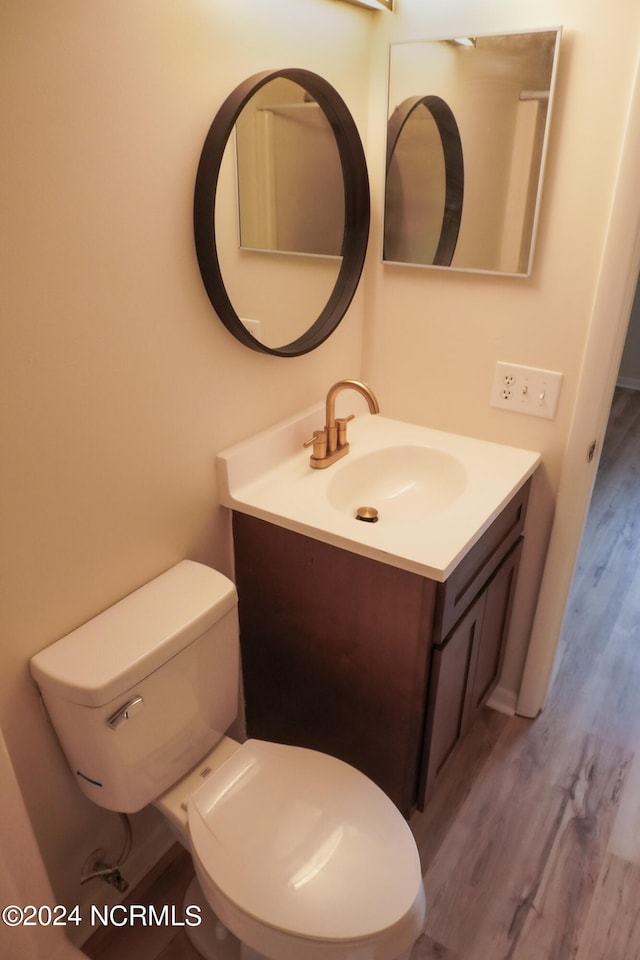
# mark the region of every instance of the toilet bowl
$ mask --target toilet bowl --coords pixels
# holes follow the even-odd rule
[[[203,763],[204,777],[197,771],[156,801],[183,843],[190,845],[199,884],[217,919],[242,942],[265,956],[286,960],[324,960],[331,957],[365,960],[401,957],[419,936],[424,918],[424,892],[414,840],[408,826],[386,795],[364,775],[341,761],[312,750],[255,740],[239,745],[227,738]]]
[[[239,672],[239,640],[235,586],[220,573],[186,560],[32,658],[31,668],[80,789],[108,809],[132,812],[151,802],[165,815],[180,840],[191,852],[205,904],[202,927],[185,927],[202,956],[223,960],[398,960],[407,956],[423,927],[424,895],[418,852],[406,821],[382,790],[363,774],[339,760],[313,750],[251,739],[241,744],[224,735],[236,715]]]

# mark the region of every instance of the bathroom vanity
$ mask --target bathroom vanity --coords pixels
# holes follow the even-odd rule
[[[390,796],[406,816],[425,803],[447,761],[493,689],[499,675],[522,544],[522,532],[529,488],[528,483],[510,502],[444,584],[361,556],[234,511],[233,527],[248,735],[307,746],[335,755],[366,773]]]
[[[262,436],[257,448],[249,442],[219,456],[222,499],[233,511],[233,528],[248,736],[311,747],[336,756],[359,768],[384,789],[406,816],[425,805],[449,759],[489,697],[499,677],[519,565],[531,476],[540,460],[537,454],[364,415],[351,425],[351,452],[341,463],[357,473],[357,462],[375,455],[380,471],[372,481],[386,476],[384,449],[395,452],[395,472],[413,469],[405,452],[420,446],[454,457],[465,473],[465,481],[451,502],[443,503],[429,516],[415,515],[415,501],[408,518],[392,513],[404,494],[396,477],[387,503],[379,485],[380,522],[376,524],[358,523],[351,514],[343,516],[332,491],[346,486],[338,478],[339,464],[321,472],[308,469],[308,454],[299,451],[309,424],[300,430],[288,456],[283,438]],[[274,446],[281,460],[265,472],[264,451]],[[384,435],[393,436],[392,446],[385,448]],[[436,457],[430,472],[436,475],[440,467]]]

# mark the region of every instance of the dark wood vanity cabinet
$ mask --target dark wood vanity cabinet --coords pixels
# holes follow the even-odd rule
[[[406,816],[424,804],[448,760],[498,680],[517,572],[528,491],[527,484],[508,504],[444,584],[329,545],[234,511],[233,525],[248,736],[311,747],[338,757],[362,770],[385,790]]]
[[[423,758],[418,796],[419,807],[423,807],[449,757],[473,723],[478,711],[489,697],[499,678],[522,544],[520,537],[486,586],[444,640],[433,645],[427,704]]]

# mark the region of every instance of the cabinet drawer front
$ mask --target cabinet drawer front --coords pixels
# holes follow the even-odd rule
[[[530,479],[513,498],[480,539],[463,559],[445,583],[439,585],[435,625],[435,637],[444,638],[493,574],[522,533],[531,483]]]

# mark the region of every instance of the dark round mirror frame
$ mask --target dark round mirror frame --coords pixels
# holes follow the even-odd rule
[[[369,184],[364,150],[354,121],[345,103],[335,89],[323,78],[307,70],[291,68],[259,73],[247,79],[234,90],[224,102],[215,117],[205,140],[196,177],[194,204],[194,228],[196,252],[201,274],[209,298],[222,323],[244,345],[259,352],[285,357],[299,356],[316,348],[334,331],[342,319],[355,293],[362,272],[369,234],[370,216]],[[228,295],[221,272],[215,234],[215,208],[219,171],[226,145],[239,115],[254,93],[275,78],[286,78],[300,85],[317,101],[333,129],[341,162],[345,197],[345,220],[342,251],[342,262],[334,289],[319,316],[302,335],[287,345],[275,348],[264,345],[251,336],[241,321]]]
[[[461,223],[464,189],[464,166],[462,145],[459,130],[453,113],[445,101],[436,95],[410,97],[403,101],[394,111],[388,122],[386,171],[388,172],[399,137],[413,112],[421,107],[426,108],[432,116],[437,126],[444,154],[445,174],[445,200],[442,226],[438,244],[432,265],[437,266],[450,266],[456,247]]]

